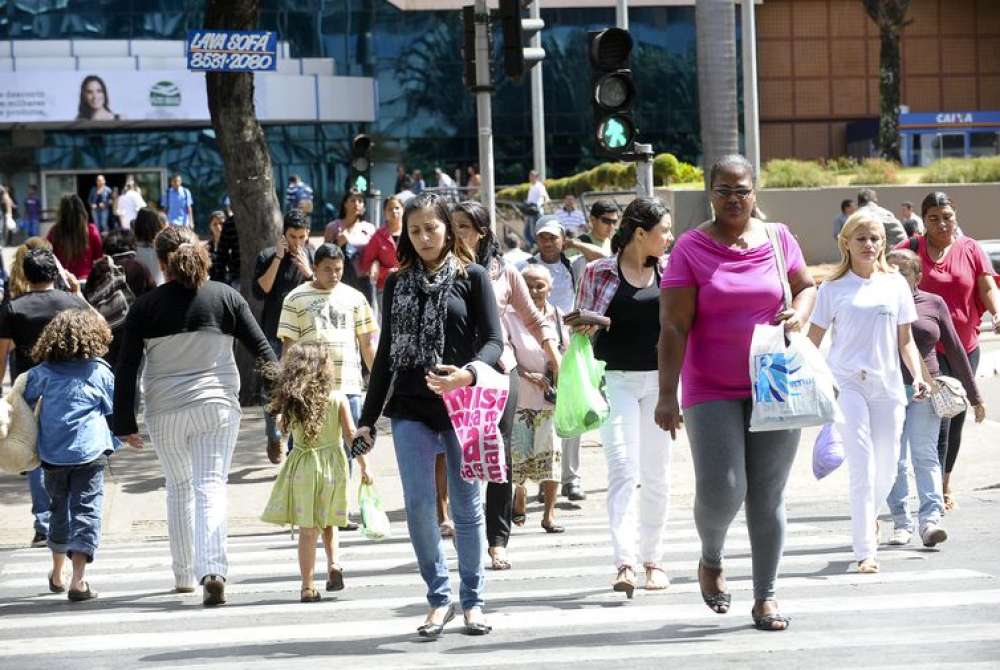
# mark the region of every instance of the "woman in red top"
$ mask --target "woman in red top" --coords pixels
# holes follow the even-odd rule
[[[920,256],[923,276],[918,288],[940,296],[946,304],[961,342],[968,356],[973,372],[978,366],[980,357],[979,328],[983,315],[987,310],[992,314],[994,330],[1000,334],[1000,298],[994,278],[991,264],[982,248],[971,237],[957,237],[958,223],[957,216],[952,200],[944,192],[935,192],[927,195],[922,202],[921,211],[927,234],[900,244],[897,248],[909,248]],[[950,491],[949,480],[959,452],[965,416],[964,412],[950,419],[943,419],[938,446],[939,456],[944,469],[943,490],[946,510],[950,511],[956,507]],[[956,376],[939,344],[937,353],[942,375]]]
[[[83,281],[89,276],[93,263],[104,256],[100,234],[96,226],[90,223],[87,208],[77,194],[66,194],[61,198],[56,222],[47,237],[53,246],[54,254],[67,271]]]
[[[362,272],[376,277],[377,298],[375,308],[380,310],[385,283],[389,275],[397,271],[399,263],[396,254],[396,250],[399,238],[402,231],[402,216],[404,208],[402,200],[396,196],[389,196],[384,203],[384,213],[385,225],[376,231],[362,253],[361,264]]]

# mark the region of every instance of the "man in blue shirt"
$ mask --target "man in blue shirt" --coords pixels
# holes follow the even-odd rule
[[[304,183],[299,175],[294,174],[290,176],[288,185],[285,196],[286,212],[292,209],[299,209],[308,217],[313,210],[313,190],[308,184]]]
[[[161,199],[161,207],[166,211],[167,219],[171,225],[193,227],[193,199],[189,190],[182,185],[182,178],[180,174],[175,174],[170,181],[170,186]]]
[[[104,175],[97,175],[95,186],[90,190],[88,201],[92,214],[93,221],[102,234],[108,232],[108,223],[112,199],[112,190],[106,185],[106,181]]]

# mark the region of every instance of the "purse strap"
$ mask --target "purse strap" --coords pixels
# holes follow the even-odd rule
[[[777,224],[770,222],[766,222],[765,225],[767,234],[775,259],[778,273],[783,292],[783,302],[785,310],[792,308],[792,294],[790,285],[787,274],[787,268],[785,256],[779,240],[779,236]]]

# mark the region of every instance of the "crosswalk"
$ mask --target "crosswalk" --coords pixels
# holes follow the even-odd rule
[[[512,571],[487,572],[487,611],[495,633],[485,638],[465,637],[456,621],[441,639],[429,644],[414,635],[426,606],[404,524],[393,524],[393,537],[377,544],[354,534],[342,534],[340,561],[345,570],[346,590],[312,604],[299,604],[296,547],[287,532],[231,536],[229,605],[212,610],[200,607],[200,594],[173,595],[168,544],[164,540],[105,543],[87,576],[101,597],[78,605],[46,592],[47,551],[25,548],[0,554],[0,668],[105,667],[199,668],[298,667],[329,660],[341,667],[452,668],[537,666],[614,667],[627,660],[635,667],[664,667],[674,658],[698,667],[719,667],[758,652],[815,657],[923,644],[1000,647],[1000,579],[970,567],[941,566],[937,554],[916,546],[884,550],[880,575],[855,574],[846,521],[837,517],[790,521],[779,589],[783,610],[794,618],[791,631],[765,635],[749,628],[752,599],[750,551],[742,518],[733,525],[728,544],[727,572],[735,603],[731,613],[721,617],[702,605],[694,572],[700,548],[689,510],[679,510],[669,522],[666,570],[674,582],[666,592],[638,592],[632,602],[609,590],[614,571],[601,496],[593,496],[582,508],[561,510],[565,535],[544,534],[536,510],[526,528],[516,530],[511,542]],[[862,667],[891,666],[884,657]],[[455,570],[454,550],[448,545],[449,564]]]

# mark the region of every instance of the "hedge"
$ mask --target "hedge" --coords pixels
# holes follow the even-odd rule
[[[930,165],[922,179],[923,183],[973,183],[1000,182],[1000,156],[994,156],[970,159],[942,159]]]

